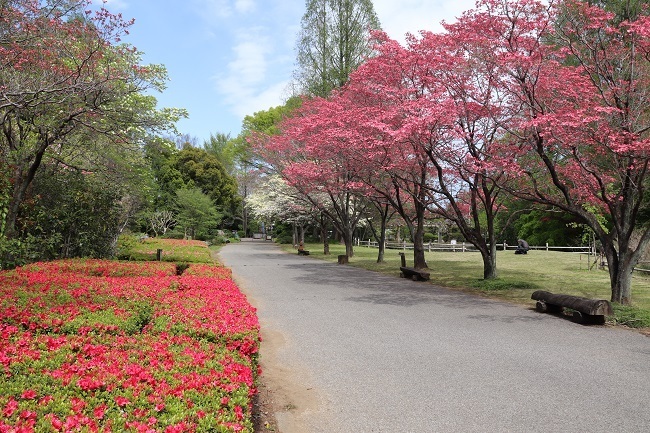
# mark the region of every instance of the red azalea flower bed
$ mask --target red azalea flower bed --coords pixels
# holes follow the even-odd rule
[[[58,431],[62,432],[81,431],[187,432],[200,431],[231,432],[252,431],[251,412],[258,366],[259,326],[255,311],[230,278],[230,271],[223,267],[201,264],[192,265],[178,277],[176,264],[155,262],[131,263],[96,260],[68,260],[48,263],[39,263],[0,273],[0,432]]]

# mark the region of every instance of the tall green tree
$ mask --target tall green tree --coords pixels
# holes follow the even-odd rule
[[[199,188],[204,194],[208,195],[215,205],[225,213],[233,213],[236,209],[239,200],[237,194],[237,185],[235,179],[228,174],[226,170],[217,157],[207,152],[206,150],[194,147],[186,147],[173,155],[171,159],[171,168],[179,172],[185,188]]]
[[[228,173],[232,174],[234,168],[237,149],[234,141],[229,134],[222,133],[210,134],[210,139],[203,142],[203,148],[208,152],[218,158]]]
[[[612,12],[616,15],[614,21],[617,25],[624,21],[635,21],[643,11],[650,3],[648,0],[585,0],[588,4],[601,7],[607,11]]]
[[[270,136],[280,133],[278,126],[283,119],[290,116],[303,103],[300,97],[295,96],[288,99],[285,104],[257,112],[244,118],[241,133],[228,143],[228,148],[232,155],[234,164],[234,175],[237,181],[239,195],[242,200],[239,213],[245,237],[249,235],[249,214],[248,199],[250,195],[261,182],[259,169],[262,162],[251,150],[250,140],[259,135]]]
[[[372,54],[372,47],[369,41],[369,31],[381,29],[371,0],[307,0],[297,44],[297,68],[293,75],[301,94],[326,97],[335,89],[343,86],[348,80],[350,74],[367,58]]]
[[[184,229],[185,237],[196,238],[206,237],[209,234],[210,230],[217,227],[220,221],[221,216],[214,205],[213,201],[208,195],[203,193],[200,188],[179,189],[176,193],[177,222],[179,226]]]

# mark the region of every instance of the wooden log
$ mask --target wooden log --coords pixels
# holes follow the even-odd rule
[[[298,255],[308,255],[310,254],[308,250],[298,250]]]
[[[405,254],[404,252],[399,252],[398,254],[400,255],[401,259],[401,265],[402,267],[406,267],[406,263]]]
[[[536,306],[536,310],[543,313],[556,314],[562,313],[563,311],[563,307],[561,306],[550,304],[545,303],[547,302],[541,301],[537,301]]]
[[[531,296],[532,299],[545,303],[547,306],[552,305],[571,309],[592,316],[599,316],[612,315],[613,311],[610,302],[605,300],[590,299],[582,297],[570,295],[555,294],[545,291],[535,291]]]
[[[349,259],[347,255],[338,255],[338,264],[347,264],[349,263]]]
[[[400,272],[401,270],[400,277],[411,278],[415,281],[426,281],[430,279],[430,273],[425,270],[420,270],[409,267],[400,267]]]

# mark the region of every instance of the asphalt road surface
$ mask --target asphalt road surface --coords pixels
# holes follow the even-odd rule
[[[270,242],[244,242],[226,246],[220,254],[223,263],[232,268],[236,280],[258,310],[263,337],[272,343],[263,343],[261,354],[262,365],[280,392],[288,393],[293,400],[277,416],[281,433],[448,432],[650,432],[650,339],[633,331],[603,326],[585,326],[528,309],[439,288],[429,284],[385,276],[347,266],[323,262],[313,258],[284,253]]]

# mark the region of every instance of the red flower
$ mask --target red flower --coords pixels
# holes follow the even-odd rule
[[[93,411],[94,415],[96,418],[101,420],[104,416],[107,410],[107,406],[106,404],[102,404],[94,409]]]
[[[11,417],[18,407],[18,402],[11,397],[10,398],[5,407],[3,411],[4,416],[7,417]]]
[[[114,400],[119,407],[124,407],[130,403],[130,401],[126,398],[122,396],[116,396]]]
[[[64,425],[62,421],[55,415],[50,413],[45,416],[50,422],[52,426],[55,430],[60,431]]]
[[[29,390],[26,390],[22,393],[21,398],[29,400],[32,399],[36,398],[37,394],[34,390],[31,389],[27,389]]]
[[[87,405],[87,404],[83,399],[76,397],[72,397],[71,400],[70,400],[73,412],[77,413],[81,413],[83,410]]]

